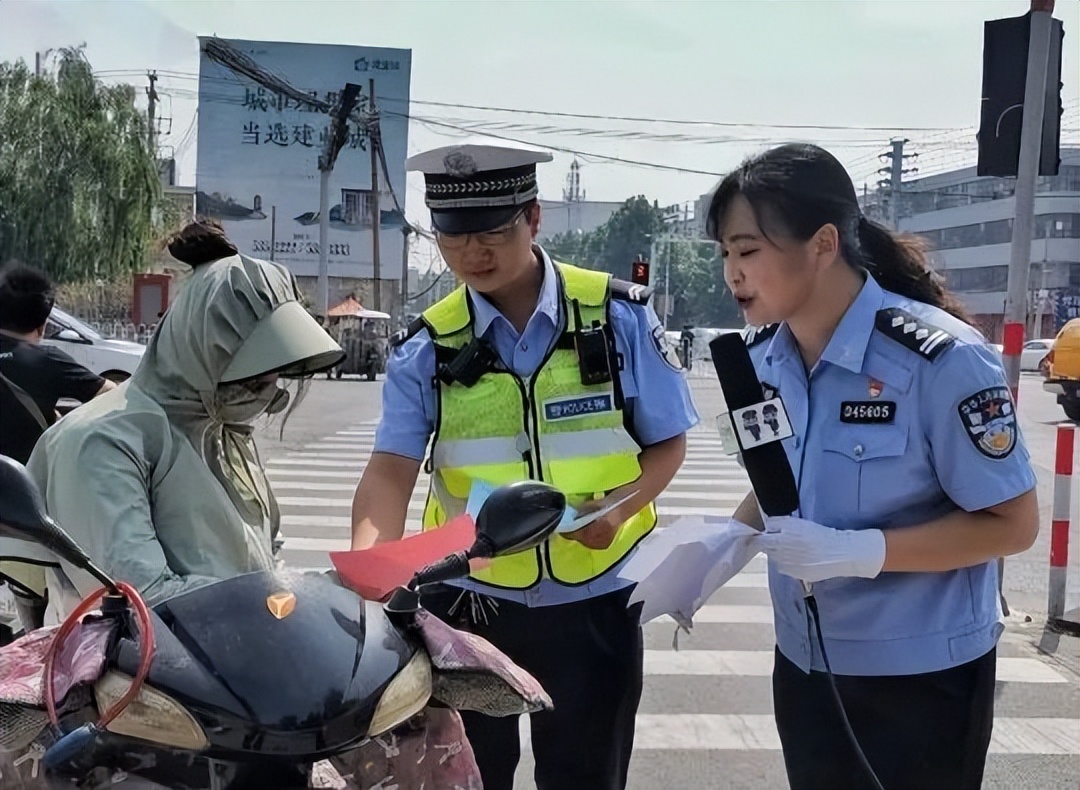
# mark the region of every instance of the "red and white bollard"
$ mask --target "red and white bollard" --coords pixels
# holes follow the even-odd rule
[[[1054,480],[1050,556],[1048,607],[1048,619],[1053,620],[1062,619],[1065,611],[1066,591],[1066,572],[1068,561],[1068,549],[1073,487],[1072,478],[1075,441],[1075,426],[1071,424],[1061,424],[1057,427],[1055,476]]]

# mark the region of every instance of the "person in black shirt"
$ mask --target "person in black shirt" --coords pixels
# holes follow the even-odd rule
[[[0,415],[0,452],[25,464],[46,427],[56,421],[58,399],[67,398],[86,402],[116,386],[82,366],[61,349],[41,345],[46,323],[55,300],[54,289],[46,276],[36,270],[20,266],[9,269],[0,276],[0,375]],[[37,408],[35,412],[27,401],[27,395]]]
[[[61,349],[40,345],[55,298],[53,286],[47,277],[34,269],[16,266],[0,274],[0,453],[26,464],[38,439],[57,418],[56,406],[59,399],[68,398],[85,402],[116,386],[80,365]],[[39,579],[27,577],[14,566],[6,564],[0,571],[0,581],[9,577],[19,584],[14,590],[16,605],[22,620],[40,625],[45,603],[44,598],[26,593],[44,593]],[[14,637],[10,627],[0,622],[0,646]]]

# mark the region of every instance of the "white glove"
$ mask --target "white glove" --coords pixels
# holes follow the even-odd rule
[[[884,533],[878,529],[852,530],[838,530],[796,517],[778,517],[768,519],[765,533],[758,536],[758,547],[773,560],[780,572],[802,581],[812,583],[838,577],[853,577],[874,578],[881,572],[886,556],[886,543]]]

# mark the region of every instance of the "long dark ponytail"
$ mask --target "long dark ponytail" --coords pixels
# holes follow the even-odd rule
[[[722,234],[721,224],[733,199],[740,194],[750,203],[763,233],[807,242],[823,225],[832,224],[837,228],[843,257],[851,265],[865,267],[883,288],[905,297],[938,307],[966,322],[970,320],[962,304],[947,288],[942,278],[933,271],[928,258],[929,246],[925,239],[911,234],[898,233],[868,219],[862,214],[853,184],[842,164],[826,150],[812,144],[786,144],[747,160],[737,169],[725,177],[713,194],[706,221],[706,234],[718,242]]]

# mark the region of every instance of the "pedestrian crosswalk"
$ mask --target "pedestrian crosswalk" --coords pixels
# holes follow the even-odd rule
[[[645,686],[639,713],[629,790],[770,790],[787,786],[780,746],[772,714],[771,686],[774,640],[764,557],[758,557],[713,597],[696,615],[692,633],[679,635],[677,652],[673,647],[675,623],[666,617],[646,625]],[[995,726],[984,788],[1075,788],[1080,754],[1080,688],[1074,674],[1044,660],[1025,635],[1008,629],[1000,642]],[[326,567],[328,551],[349,548],[351,495],[373,447],[375,424],[365,422],[268,460],[268,472],[282,508],[286,563],[302,567]],[[750,487],[744,472],[733,459],[723,456],[716,433],[700,427],[690,433],[686,463],[658,503],[661,529],[682,515],[730,513]],[[407,531],[418,531],[429,478],[422,473],[409,507]],[[526,744],[516,786],[520,790],[532,789],[530,753]],[[522,742],[528,744],[528,720],[521,719]]]
[[[282,530],[286,538],[284,558],[289,564],[304,567],[320,567],[327,564],[327,552],[349,548],[351,503],[353,492],[374,445],[375,423],[364,423],[340,431],[296,450],[269,459],[266,465],[282,514]],[[744,471],[733,459],[722,455],[719,437],[699,428],[692,433],[684,465],[665,493],[658,499],[659,527],[664,527],[678,517],[729,513],[737,506],[750,487]],[[420,530],[429,478],[422,470],[408,508],[406,533]]]

